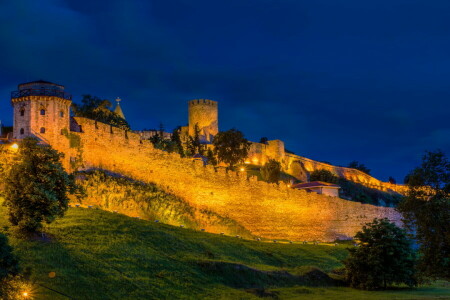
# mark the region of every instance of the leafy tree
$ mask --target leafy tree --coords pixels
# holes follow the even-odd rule
[[[371,290],[374,289],[385,288],[393,284],[406,284],[411,287],[417,284],[415,274],[415,254],[411,246],[412,242],[407,237],[406,231],[392,223],[387,219],[374,219],[374,221],[363,226],[362,231],[358,232],[355,237],[361,244],[357,247],[349,249],[350,255],[344,262],[347,279],[352,287]]]
[[[79,117],[83,117],[98,121],[107,124],[126,130],[130,130],[130,127],[127,121],[112,111],[112,105],[110,101],[105,99],[103,100],[95,96],[87,95],[83,95],[83,99],[81,101],[81,105],[73,103],[72,106],[75,116]]]
[[[247,158],[249,149],[251,144],[246,138],[245,140],[243,133],[235,129],[231,129],[227,131],[220,132],[214,137],[213,141],[214,149],[214,153],[217,157],[219,162],[223,162],[228,164],[228,169],[233,169],[235,165],[242,162]]]
[[[205,151],[205,145],[202,144],[200,140],[200,130],[198,124],[196,123],[194,127],[194,135],[188,137],[187,146],[186,144],[187,152],[191,155],[199,154],[203,155]]]
[[[332,184],[338,183],[339,179],[339,178],[329,171],[324,169],[320,169],[312,172],[311,171],[310,177],[310,181],[321,181],[329,183],[334,183]]]
[[[267,144],[268,140],[268,138],[266,137],[261,137],[259,143],[266,144]]]
[[[450,279],[450,232],[449,228],[450,220],[450,163],[445,155],[441,150],[433,152],[426,152],[422,159],[422,164],[409,173],[407,177],[408,193],[398,207],[404,218],[404,223],[411,232],[415,234],[415,238],[419,245],[420,258],[419,263],[419,269],[424,276],[428,276],[432,278],[441,278]]]
[[[371,170],[367,168],[364,164],[360,163],[357,161],[353,161],[349,163],[348,168],[351,168],[359,170],[365,173],[370,175]]]
[[[13,249],[9,244],[6,236],[0,233],[0,299],[12,299],[14,291],[12,289],[14,278],[18,276],[20,271],[19,262],[17,258],[13,253]]]
[[[213,166],[217,166],[217,159],[214,154],[212,150],[210,149],[208,149],[206,157],[207,157],[208,164],[212,165]]]
[[[273,159],[269,159],[269,161],[261,168],[261,172],[262,178],[266,181],[270,183],[276,183],[280,180],[281,170],[281,164],[277,161]]]
[[[24,232],[34,232],[41,229],[43,221],[50,224],[57,217],[62,217],[68,206],[68,193],[76,193],[76,187],[72,176],[69,176],[64,169],[60,161],[63,155],[49,146],[39,145],[37,139],[33,138],[24,138],[19,147],[18,158],[18,162],[12,166],[5,179],[5,199],[4,204],[8,209],[9,218],[10,222]]]

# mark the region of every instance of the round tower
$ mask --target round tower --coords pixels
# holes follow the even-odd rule
[[[64,86],[45,81],[40,80],[17,85],[19,90],[11,92],[11,101],[14,111],[14,115],[13,138],[20,139],[32,136],[54,146],[65,140],[62,136],[70,130],[70,114],[71,96],[64,91]]]
[[[218,125],[218,103],[215,101],[204,99],[196,99],[188,102],[189,118],[189,135],[193,136],[195,133],[195,125],[197,124],[200,131],[200,137],[202,141],[207,142],[211,142],[214,136],[219,132]]]

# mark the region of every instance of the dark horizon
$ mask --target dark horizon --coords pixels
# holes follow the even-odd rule
[[[448,116],[450,92],[450,37],[448,12],[450,3],[446,1],[383,1],[372,3],[353,1],[338,3],[327,1],[228,1],[224,3],[212,3],[208,1],[110,1],[107,6],[97,1],[45,0],[38,2],[24,0],[0,4],[0,71],[0,119],[6,125],[12,125],[12,111],[9,101],[10,94],[20,83],[42,79],[64,85],[75,102],[80,102],[82,93],[109,99],[114,105],[114,99],[120,96],[123,112],[133,129],[158,128],[161,121],[168,130],[187,123],[187,101],[198,97],[219,101],[219,129],[238,128],[250,139],[257,142],[263,136],[284,141],[287,149],[305,157],[344,166],[354,159],[370,168],[374,177],[384,181],[391,175],[401,184],[405,175],[418,164],[425,150],[441,149],[449,155],[450,149]]]

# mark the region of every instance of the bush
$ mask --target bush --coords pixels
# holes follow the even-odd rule
[[[270,183],[276,183],[280,180],[281,172],[281,164],[277,161],[273,159],[270,159],[261,169],[261,175],[264,180]]]
[[[374,221],[363,226],[362,231],[358,232],[355,237],[361,244],[357,247],[349,249],[350,255],[344,262],[346,270],[346,277],[351,287],[370,290],[384,288],[393,284],[405,284],[411,287],[417,284],[415,274],[415,267],[416,261],[415,254],[411,246],[411,241],[407,238],[406,231],[392,223],[387,219],[374,219]]]

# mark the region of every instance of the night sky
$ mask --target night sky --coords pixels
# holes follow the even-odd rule
[[[385,181],[392,175],[399,181],[418,164],[424,151],[439,148],[450,155],[450,0],[423,1],[405,0],[374,1],[228,0],[224,1],[184,0],[139,1],[135,0],[86,1],[80,0],[0,0],[0,118],[7,125],[12,125],[12,109],[9,101],[10,93],[22,82],[43,79],[65,85],[76,101],[80,101],[82,94],[89,94],[112,100],[121,96],[123,112],[133,129],[157,128],[162,121],[167,129],[187,124],[187,100],[204,97],[219,101],[219,129],[226,130],[234,127],[244,132],[248,139],[258,141],[263,136],[284,141],[287,149],[306,157],[344,166],[355,159],[370,167],[374,176]]]

